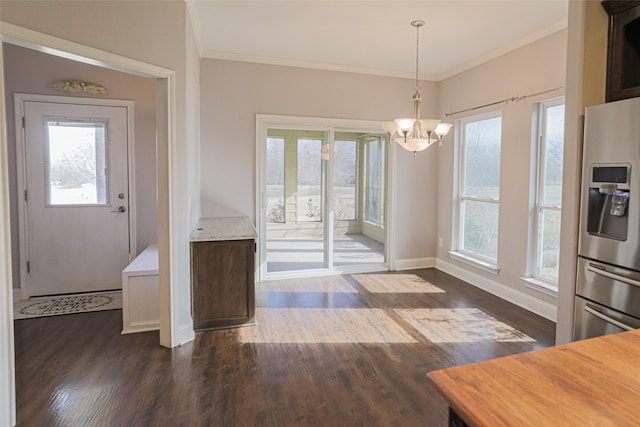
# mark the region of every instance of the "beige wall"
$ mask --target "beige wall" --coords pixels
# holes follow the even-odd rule
[[[373,120],[385,120],[412,115],[412,97],[414,84],[412,80],[347,73],[209,59],[203,59],[201,73],[201,132],[202,208],[203,216],[230,215],[247,215],[255,220],[255,128],[256,114],[265,114]],[[420,259],[434,256],[435,210],[437,151],[437,146],[417,155],[401,150],[397,152],[397,238],[397,259]],[[437,84],[433,82],[422,82],[422,117],[433,117],[437,112]]]
[[[411,115],[412,80],[209,59],[198,60],[189,19],[184,1],[1,1],[0,20],[125,57],[175,70],[175,93],[167,94],[175,99],[175,127],[167,130],[175,134],[176,146],[172,152],[158,153],[168,170],[159,170],[159,238],[161,245],[171,246],[174,270],[169,273],[175,286],[171,308],[179,328],[190,324],[188,236],[202,210],[202,216],[237,214],[255,216],[255,117],[256,113],[377,120]],[[453,178],[453,139],[450,135],[442,148],[433,147],[415,157],[403,150],[398,150],[396,164],[397,259],[422,259],[436,256],[455,264],[445,252],[451,245]],[[439,83],[423,82],[423,117],[435,116],[516,95],[524,95],[565,84],[566,32],[562,31]],[[523,287],[519,279],[523,275],[526,250],[526,219],[528,212],[528,183],[531,103],[543,97],[503,106],[502,195],[499,252],[500,275],[485,277],[552,303],[552,299]],[[161,254],[161,271],[169,266],[169,252]],[[167,190],[172,192],[174,211],[169,212]],[[437,236],[444,237],[444,247],[436,248]],[[168,173],[173,174],[172,188],[166,185]]]
[[[11,196],[11,217],[13,280],[13,288],[18,288],[20,283],[18,219],[18,206],[16,164],[16,140],[14,114],[14,93],[24,93],[61,96],[63,94],[49,89],[49,84],[54,81],[72,79],[87,81],[105,86],[109,91],[108,95],[100,96],[100,99],[134,100],[135,104],[134,109],[134,131],[135,184],[136,218],[137,225],[135,238],[138,254],[149,244],[157,242],[156,163],[155,116],[155,80],[149,79],[65,59],[9,44],[4,44],[3,49],[4,55],[5,89],[7,112],[7,126],[10,192]],[[77,97],[92,97],[87,95],[76,94]]]
[[[443,237],[444,245],[436,249],[438,258],[459,268],[551,304],[555,304],[555,298],[526,287],[520,279],[525,276],[528,242],[532,129],[532,103],[562,95],[563,91],[556,91],[545,95],[529,98],[524,101],[498,105],[454,116],[452,120],[492,111],[502,111],[502,137],[498,256],[499,276],[488,273],[450,258],[447,252],[456,246],[452,241],[452,232],[454,224],[454,180],[456,160],[454,154],[454,144],[447,144],[439,151],[438,170],[438,215],[437,236]],[[481,105],[512,97],[532,94],[565,85],[566,41],[567,33],[563,30],[467,71],[442,81],[440,85],[440,109],[443,114]]]

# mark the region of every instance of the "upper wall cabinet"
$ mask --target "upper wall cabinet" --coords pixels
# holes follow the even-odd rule
[[[607,73],[606,98],[607,102],[640,96],[640,0],[627,1],[621,0],[605,0],[601,2],[609,17]]]

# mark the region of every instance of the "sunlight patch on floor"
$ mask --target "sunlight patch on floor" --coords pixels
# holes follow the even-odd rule
[[[356,280],[371,293],[444,293],[445,291],[422,278],[413,274],[357,274],[350,276]]]
[[[354,308],[344,309],[309,309],[287,308],[282,309],[258,308],[256,312],[257,325],[253,327],[238,329],[239,341],[247,343],[411,343],[418,342],[392,319],[387,316],[383,310],[377,309]]]
[[[428,339],[435,343],[463,343],[487,341],[504,342],[536,342],[532,338],[520,331],[498,320],[476,308],[438,308],[434,309],[399,309],[393,310]]]
[[[343,276],[337,276],[333,277],[327,277],[299,279],[281,280],[269,282],[261,282],[257,290],[272,292],[293,292],[300,293],[311,292],[334,293],[359,293]]]
[[[267,238],[267,272],[291,271],[324,268],[324,238],[310,235],[302,237]],[[363,234],[334,235],[333,258],[334,266],[346,266],[385,262],[384,244],[377,241]]]

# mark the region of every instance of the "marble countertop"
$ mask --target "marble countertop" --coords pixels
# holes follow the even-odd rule
[[[449,405],[469,427],[489,426],[532,426],[640,426],[640,415],[637,410],[640,397],[640,329],[539,350],[431,372],[428,375]]]
[[[190,236],[190,242],[215,241],[242,240],[256,239],[257,235],[254,225],[248,217],[212,217],[208,218],[201,218]]]

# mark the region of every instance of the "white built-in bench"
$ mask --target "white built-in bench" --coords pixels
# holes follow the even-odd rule
[[[157,244],[151,244],[123,270],[122,275],[123,319],[123,327],[122,334],[155,330],[159,330],[159,290],[158,267],[158,253]]]

